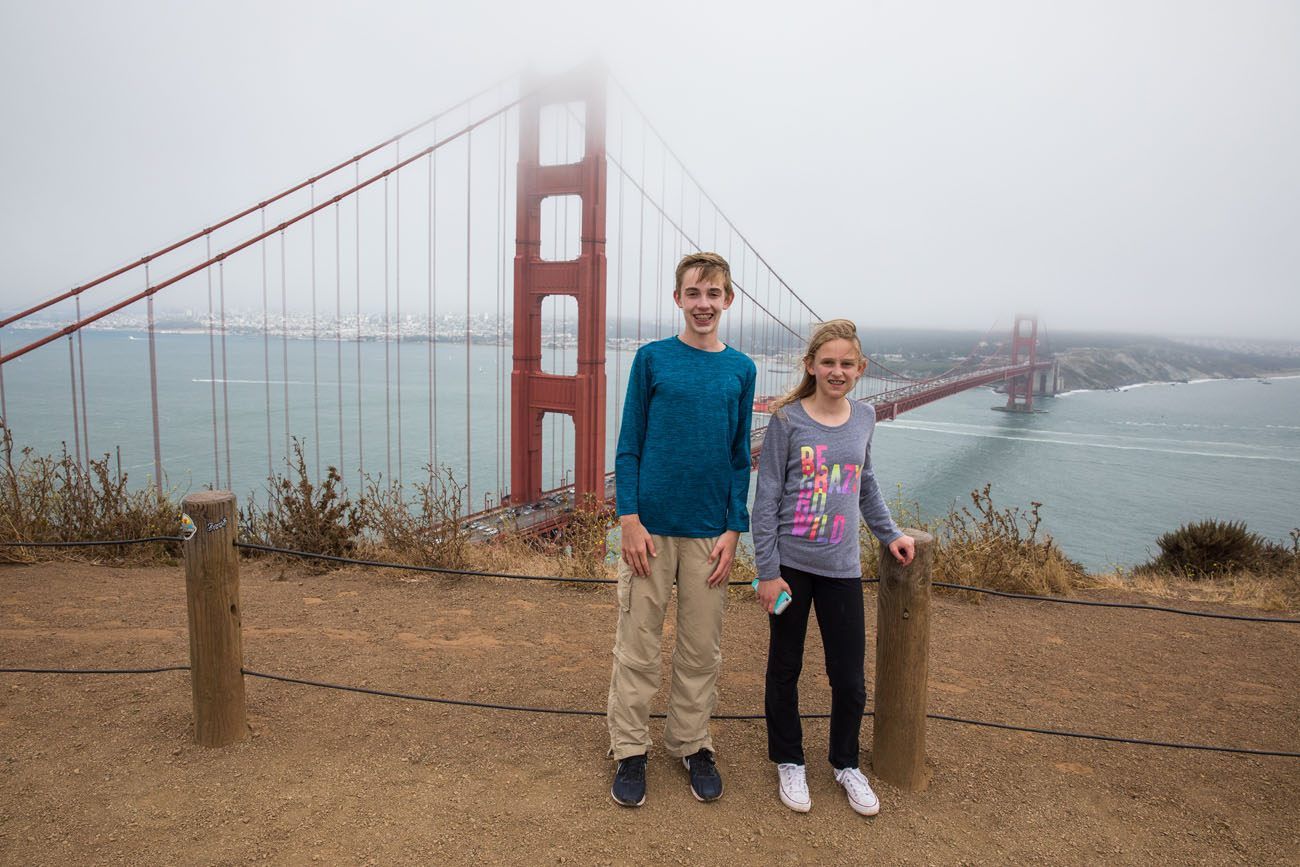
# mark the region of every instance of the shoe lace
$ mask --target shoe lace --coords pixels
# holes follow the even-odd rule
[[[806,775],[802,766],[791,764],[779,764],[778,769],[782,772],[781,776],[786,787],[792,796],[804,797],[808,796],[808,791]]]
[[[840,777],[841,784],[850,789],[856,798],[865,800],[874,794],[868,781],[858,768],[849,768],[841,772]]]
[[[645,778],[646,766],[646,756],[634,756],[620,762],[617,772],[617,777],[627,780],[641,780]]]
[[[714,772],[716,764],[713,754],[708,749],[702,749],[690,757],[691,769],[699,773],[710,774]]]

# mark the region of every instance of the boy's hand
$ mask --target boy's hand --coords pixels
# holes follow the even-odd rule
[[[911,563],[915,555],[915,542],[913,538],[907,535],[903,535],[889,544],[888,548],[891,553],[902,565],[906,566]]]
[[[719,536],[709,556],[709,562],[717,562],[707,579],[708,586],[715,587],[727,580],[733,563],[740,532],[728,530]]]
[[[757,597],[768,613],[774,613],[774,608],[781,591],[790,592],[789,584],[782,578],[778,577],[770,580],[760,580],[757,587]]]
[[[644,577],[650,574],[650,559],[657,555],[651,536],[641,523],[637,514],[620,516],[621,536],[621,551],[623,561],[628,564],[634,575]]]

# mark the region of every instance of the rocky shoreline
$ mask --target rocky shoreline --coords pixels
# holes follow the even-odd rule
[[[1121,348],[1075,348],[1056,354],[1060,373],[1058,382],[1060,392],[1083,390],[1107,390],[1148,383],[1184,383],[1198,380],[1262,378],[1296,372],[1300,365],[1296,359],[1277,357],[1254,357],[1236,353],[1208,352],[1191,347],[1162,346],[1158,347],[1137,346]]]

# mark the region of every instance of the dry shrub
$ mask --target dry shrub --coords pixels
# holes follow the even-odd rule
[[[4,459],[0,472],[0,537],[6,541],[53,542],[136,538],[179,533],[178,508],[170,494],[159,495],[152,485],[142,490],[129,490],[127,474],[111,470],[108,453],[84,466],[61,445],[59,456],[38,455],[29,447],[22,449],[20,458],[15,464],[11,431],[0,422],[0,455]],[[0,559],[23,562],[56,557],[99,560],[107,557],[134,563],[172,562],[174,558],[163,543],[141,545],[58,549],[0,548]]]
[[[292,456],[286,460],[289,474],[272,476],[268,481],[268,501],[265,510],[259,507],[254,496],[250,495],[245,507],[240,510],[240,523],[245,535],[261,540],[264,544],[294,550],[345,557],[355,554],[364,527],[360,510],[343,492],[341,475],[336,467],[328,466],[324,480],[313,482],[307,470],[301,441],[295,437],[292,442]],[[335,567],[327,561],[309,560],[311,570],[324,570]]]
[[[613,577],[609,556],[609,535],[616,522],[614,509],[610,503],[599,503],[589,494],[588,501],[571,513],[558,538],[562,552],[567,559],[567,567],[562,574],[585,578],[608,578]]]
[[[1047,534],[1039,535],[1041,503],[1031,502],[1029,510],[995,507],[991,495],[991,483],[971,493],[972,506],[951,509],[947,515],[933,522],[922,519],[917,503],[903,501],[901,495],[890,505],[897,524],[930,532],[936,538],[932,580],[1011,592],[1039,595],[1066,595],[1086,580],[1086,573],[1082,565],[1068,558]],[[873,536],[863,524],[860,528],[862,569],[865,577],[879,577],[878,556],[886,556]],[[972,593],[961,593],[972,601],[979,601],[983,595]]]
[[[384,484],[368,477],[360,506],[362,524],[366,529],[367,546],[376,558],[394,560],[408,564],[452,568],[465,568],[465,551],[471,533],[460,516],[466,489],[457,483],[451,470],[425,465],[426,478],[413,483],[414,496],[408,497],[402,483]]]
[[[1082,565],[1068,558],[1047,534],[1039,535],[1041,502],[1031,502],[1028,512],[1017,507],[996,509],[991,497],[991,484],[986,484],[982,490],[971,492],[972,506],[953,510],[939,522],[938,535],[941,541],[936,552],[934,575],[936,580],[1011,592],[1041,595],[1066,595],[1087,577]]]

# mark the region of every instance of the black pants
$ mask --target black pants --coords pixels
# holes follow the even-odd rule
[[[781,615],[769,615],[769,647],[766,673],[765,702],[769,755],[772,762],[804,764],[801,721],[799,717],[798,688],[810,609],[815,607],[825,653],[825,666],[832,692],[828,759],[835,769],[859,767],[859,737],[866,701],[864,665],[865,649],[865,629],[861,580],[825,577],[783,566],[780,572],[791,588],[792,602]]]

